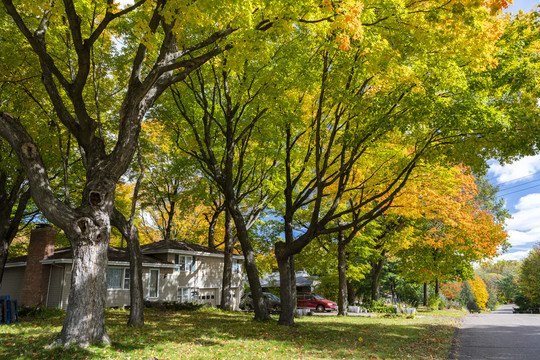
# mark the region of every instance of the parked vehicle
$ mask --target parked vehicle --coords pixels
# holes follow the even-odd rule
[[[331,311],[337,311],[338,309],[337,305],[335,302],[325,299],[321,296],[315,293],[311,293],[299,292],[297,295],[297,308],[303,308],[313,310],[320,312]]]
[[[280,298],[275,295],[271,293],[264,292],[263,297],[264,301],[269,312],[281,312],[281,305]],[[253,300],[251,293],[247,293],[242,296],[239,307],[242,310],[250,311],[254,309]]]

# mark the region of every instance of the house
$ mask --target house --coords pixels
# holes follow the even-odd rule
[[[295,275],[296,275],[296,288],[298,292],[312,292],[314,288],[320,283],[317,276],[313,276],[309,275],[306,271],[297,271]],[[271,272],[273,273],[266,274],[261,277],[261,286],[263,289],[263,291],[267,291],[271,292],[273,288],[274,290],[279,289],[280,285],[279,272]]]
[[[220,305],[224,255],[223,251],[196,244],[170,240],[157,242],[141,246],[143,271],[143,286],[146,301],[171,301],[205,303],[214,306]],[[46,225],[34,229],[31,234],[28,255],[8,260],[0,288],[0,295],[10,295],[11,299],[16,299],[20,305],[44,304],[48,307],[66,308],[71,282],[72,253],[70,247],[55,249],[56,229]],[[110,247],[108,251],[107,286],[106,306],[111,307],[129,306],[130,302],[130,281],[129,256],[127,250],[118,248]],[[238,254],[233,254],[233,308],[237,309],[243,292],[243,257]]]

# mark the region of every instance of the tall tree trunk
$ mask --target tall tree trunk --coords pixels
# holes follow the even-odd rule
[[[275,246],[275,254],[278,265],[280,281],[280,289],[281,311],[278,324],[286,326],[294,326],[294,316],[296,312],[297,299],[296,292],[296,276],[294,266],[294,256],[291,256],[285,253],[287,246],[291,244],[294,240],[292,214],[287,210],[284,218],[285,242],[278,242]],[[289,202],[291,200],[285,199]]]
[[[356,295],[355,292],[354,282],[351,280],[347,280],[347,296],[348,304],[354,304],[355,302]]]
[[[396,283],[395,279],[393,279],[391,285],[391,292],[392,300],[392,304],[395,304],[396,294]]]
[[[346,248],[344,232],[340,231],[338,234],[338,273],[339,277],[338,294],[338,315],[343,316],[347,316],[347,290],[346,267]]]
[[[440,284],[438,279],[436,279],[435,282],[435,296],[437,297],[439,296],[440,288]]]
[[[253,300],[255,315],[255,320],[262,321],[266,321],[271,319],[268,313],[263,297],[263,293],[257,268],[255,256],[243,216],[234,199],[232,201],[226,195],[227,201],[227,208],[230,212],[235,224],[237,235],[241,245],[244,256],[245,266],[249,284]]]
[[[68,235],[72,247],[73,257],[71,285],[65,319],[61,333],[51,346],[62,345],[67,349],[72,345],[84,347],[96,343],[110,344],[110,340],[105,328],[105,301],[107,289],[106,283],[107,265],[107,253],[110,236],[110,228],[108,216],[101,216],[101,225],[87,218],[80,219],[78,225],[81,230],[80,237],[72,238]]]
[[[371,273],[372,277],[371,282],[371,301],[377,301],[379,298],[379,281],[385,260],[385,258],[383,258],[375,262],[371,262],[372,268]]]
[[[278,265],[280,281],[280,291],[281,311],[278,323],[281,325],[290,326],[294,326],[294,316],[296,305],[296,292],[293,291],[292,276],[295,273],[291,270],[293,266],[291,256],[284,256],[282,252],[286,244],[283,242],[277,242],[275,246],[275,252]]]
[[[225,235],[224,242],[225,246],[224,261],[223,276],[221,298],[221,309],[228,311],[232,311],[232,262],[234,242],[233,233],[233,225],[231,216],[229,211],[226,209],[225,216]]]
[[[215,230],[219,217],[220,214],[222,210],[216,210],[212,215],[212,217],[209,221],[207,217],[207,221],[209,222],[208,235],[208,247],[213,248],[215,248]]]
[[[8,256],[9,246],[11,242],[4,238],[1,239],[0,248],[0,285],[1,287],[2,283],[3,274],[7,260]]]
[[[175,202],[171,200],[170,205],[170,210],[164,209],[167,214],[167,222],[165,230],[163,236],[164,236],[164,240],[172,240],[171,234],[172,232],[173,221],[175,213]]]
[[[140,248],[138,228],[134,225],[131,225],[126,219],[116,208],[111,218],[113,224],[121,233],[126,240],[130,261],[130,312],[127,326],[144,326],[144,294],[142,280],[142,253]]]
[[[428,306],[429,301],[428,296],[429,296],[428,289],[428,285],[426,281],[424,284],[423,282],[423,304],[424,306]]]

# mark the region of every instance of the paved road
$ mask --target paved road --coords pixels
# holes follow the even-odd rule
[[[483,359],[496,360],[516,360],[520,359],[535,360],[540,360],[540,315],[522,314],[512,314],[513,305],[504,305],[497,310],[488,314],[479,314],[469,315],[465,317],[458,334],[457,355],[457,360],[479,360]]]

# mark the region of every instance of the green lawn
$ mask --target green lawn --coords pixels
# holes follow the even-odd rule
[[[125,327],[128,313],[124,311],[107,311],[107,328],[113,344],[109,347],[91,347],[87,349],[72,349],[64,354],[61,348],[44,349],[61,329],[62,318],[42,320],[23,321],[17,325],[0,325],[0,359],[7,359],[229,359],[447,359],[457,319],[429,317],[410,319],[402,317],[360,317],[306,316],[297,320],[298,327],[290,328],[278,326],[276,322],[260,323],[252,321],[252,315],[241,313],[227,313],[214,310],[184,311],[179,312],[149,309],[145,312],[146,326],[138,329]]]

